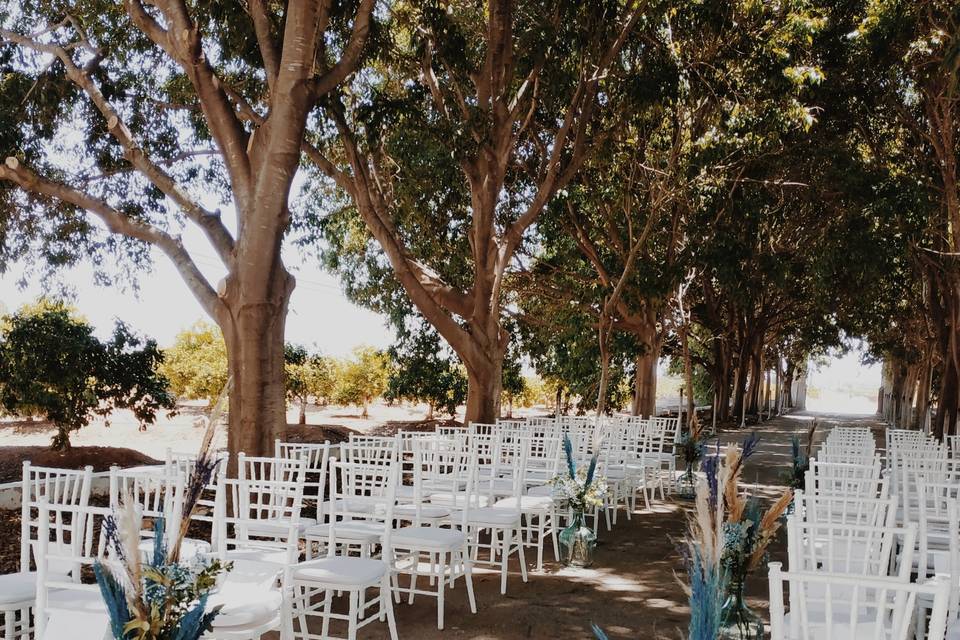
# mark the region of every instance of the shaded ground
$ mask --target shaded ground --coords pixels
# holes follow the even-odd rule
[[[635,513],[629,522],[623,513],[611,533],[601,528],[595,566],[588,570],[568,570],[553,562],[549,550],[544,573],[530,573],[530,582],[522,584],[516,564],[509,580],[507,597],[499,596],[499,575],[477,570],[475,580],[478,614],[470,614],[462,581],[446,597],[446,630],[436,630],[436,600],[419,596],[414,606],[396,605],[397,625],[401,639],[469,638],[474,639],[591,639],[590,622],[600,625],[612,639],[676,639],[685,635],[688,612],[685,596],[673,573],[683,571],[675,543],[685,534],[685,503],[671,500],[655,504],[651,511]],[[790,437],[795,433],[804,434],[813,415],[798,414],[774,419],[756,427],[762,438],[757,454],[747,463],[743,484],[767,499],[780,494],[779,475],[790,463]],[[880,427],[876,419],[860,416],[821,415],[816,441],[821,442],[836,423]],[[767,589],[765,571],[748,582],[748,600],[758,613],[766,617]],[[0,513],[0,540],[16,540],[19,536],[18,514]],[[18,545],[0,545],[0,570],[6,572],[15,566]],[[385,624],[373,623],[359,632],[359,638],[376,639],[388,637]],[[781,533],[771,552],[771,559],[785,559],[785,533]],[[720,442],[741,441],[749,430],[722,432]]]

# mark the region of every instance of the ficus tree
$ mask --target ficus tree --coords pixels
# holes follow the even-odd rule
[[[960,7],[948,0],[891,1],[863,0],[847,18],[851,31],[841,68],[848,70],[853,88],[843,106],[850,117],[840,120],[848,126],[850,146],[888,174],[878,185],[889,184],[908,177],[901,209],[892,213],[906,230],[912,228],[918,212],[924,217],[923,233],[911,235],[910,261],[917,265],[911,283],[902,282],[900,301],[912,300],[930,320],[935,339],[928,342],[922,320],[911,324],[920,331],[901,331],[902,341],[888,350],[899,365],[925,361],[923,376],[912,376],[907,386],[926,385],[922,407],[929,401],[931,368],[936,363],[938,407],[932,430],[939,436],[954,432],[960,410],[960,272],[955,258],[960,251]]]
[[[311,396],[318,402],[326,402],[332,397],[335,384],[334,371],[336,366],[332,360],[301,345],[286,343],[285,348],[285,384],[288,399],[298,403],[298,424],[306,424],[306,408]]]
[[[477,2],[430,1],[392,5],[393,37],[389,51],[368,74],[358,75],[347,92],[324,102],[338,133],[318,166],[349,198],[352,208],[390,267],[392,276],[421,315],[439,332],[463,362],[468,376],[467,421],[490,421],[497,417],[501,395],[503,360],[511,337],[504,324],[505,282],[517,265],[518,254],[550,200],[571,181],[605,132],[596,127],[604,119],[604,130],[616,126],[615,117],[600,118],[602,112],[618,113],[610,91],[634,63],[627,51],[639,43],[632,36],[649,8],[642,2],[611,0],[586,3],[497,0]]]
[[[368,346],[362,346],[355,348],[351,357],[339,362],[336,368],[333,396],[334,402],[345,405],[354,405],[362,408],[362,417],[368,417],[370,403],[386,391],[390,374],[391,362],[388,354]]]
[[[0,4],[0,222],[0,265],[31,257],[61,267],[86,256],[98,265],[115,258],[122,270],[144,265],[154,251],[169,259],[200,304],[223,332],[234,393],[230,394],[228,443],[231,451],[265,455],[285,427],[284,332],[288,301],[296,282],[283,265],[281,249],[295,211],[290,202],[291,187],[305,154],[310,155],[308,128],[321,126],[310,114],[358,68],[375,27],[374,1],[293,0],[281,3],[252,0],[242,6],[217,0],[198,3],[181,0],[80,0],[76,2],[3,0]],[[198,265],[198,256],[211,254],[226,274],[219,282],[211,281]],[[181,238],[186,226],[198,241],[189,245]]]

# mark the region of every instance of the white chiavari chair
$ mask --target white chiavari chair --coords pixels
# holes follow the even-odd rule
[[[492,506],[503,493],[503,480],[511,483],[510,494],[517,495],[523,492],[523,476],[519,473],[511,473],[507,479],[502,477],[510,467],[503,466],[507,457],[501,451],[503,444],[499,436],[470,436],[468,445],[476,458],[481,454],[489,456],[490,467],[486,474],[480,475],[480,465],[473,465],[468,471],[474,494],[465,499],[470,505],[467,521],[472,561],[475,566],[480,565],[500,570],[501,595],[506,593],[510,556],[517,555],[523,582],[527,582],[527,575],[523,533],[523,513],[519,501],[512,503],[509,508]],[[484,542],[483,534],[487,536],[488,543]],[[481,552],[486,552],[486,557],[481,556]]]
[[[21,520],[20,563],[19,572],[0,575],[0,616],[3,621],[1,640],[29,639],[33,630],[31,624],[31,615],[37,592],[37,572],[31,569],[32,550],[40,535],[40,502],[45,501],[55,520],[52,526],[59,539],[69,540],[83,531],[83,522],[73,518],[72,512],[59,509],[63,507],[84,507],[88,505],[93,470],[91,466],[80,470],[69,470],[34,466],[29,462],[24,462],[21,485]],[[71,573],[71,579],[79,580],[79,575]]]
[[[457,579],[464,577],[471,611],[476,614],[469,543],[470,497],[474,488],[476,454],[470,452],[467,437],[459,436],[451,439],[438,439],[414,442],[415,467],[427,472],[427,482],[453,496],[452,504],[457,505],[456,509],[448,515],[448,526],[438,526],[436,519],[431,519],[430,526],[424,526],[424,506],[414,510],[412,522],[391,532],[390,559],[395,575],[409,575],[409,588],[395,587],[397,594],[407,593],[411,604],[416,594],[437,598],[437,629],[444,628],[444,601],[447,588],[453,588]],[[436,591],[417,588],[417,582],[420,575],[426,575],[431,585],[436,584]]]
[[[287,580],[292,590],[292,638],[310,640],[331,638],[331,622],[345,622],[347,626],[347,640],[355,640],[359,629],[377,620],[387,620],[390,639],[398,640],[391,594],[392,521],[399,475],[399,461],[387,458],[370,461],[342,461],[332,458],[329,463],[331,476],[329,518],[327,530],[326,557],[310,560],[288,567]],[[352,527],[357,520],[368,523],[381,534],[382,558],[361,557],[337,554],[344,527]],[[334,613],[332,604],[335,593],[347,595],[348,609],[346,614]],[[318,618],[321,624],[320,634],[310,623]],[[377,595],[369,599],[367,591],[377,589]],[[345,538],[349,540],[353,533],[348,531]]]
[[[913,632],[913,616],[918,595],[927,595],[934,601],[927,640],[943,640],[944,636],[950,588],[944,581],[935,581],[919,584],[896,580],[832,574],[821,572],[783,572],[781,563],[769,564],[769,593],[772,640],[907,640]],[[788,614],[785,610],[783,592],[787,584],[789,588],[791,606]]]
[[[103,539],[94,547],[92,539],[94,517],[104,518],[109,513],[107,509],[78,504],[51,504],[42,496],[37,505],[38,536],[33,543],[37,570],[36,575],[35,638],[39,640],[105,640],[112,637],[108,613],[98,585],[82,583],[81,576],[84,568],[91,568],[95,562],[105,560],[105,545]],[[69,521],[70,527],[61,524]]]
[[[204,637],[219,640],[256,640],[269,633],[279,631],[282,637],[291,637],[292,617],[290,586],[286,569],[298,561],[299,521],[303,498],[303,473],[306,463],[303,459],[294,461],[299,470],[290,470],[279,464],[272,474],[261,460],[249,459],[245,462],[258,464],[256,471],[249,468],[244,476],[234,479],[221,476],[217,483],[215,515],[220,521],[216,555],[223,561],[232,563],[232,567],[208,601],[208,607],[222,607],[211,628]]]
[[[529,438],[519,437],[507,442],[501,442],[501,452],[510,474],[521,479],[520,492],[501,499],[494,503],[494,508],[514,510],[519,506],[523,519],[523,537],[525,548],[535,548],[537,555],[537,570],[542,572],[544,547],[548,537],[552,540],[555,558],[559,561],[559,549],[557,541],[557,509],[553,497],[527,494],[526,468],[531,442]]]
[[[880,498],[870,498],[857,496],[835,495],[809,495],[801,490],[796,490],[794,497],[795,513],[800,520],[805,522],[883,527],[892,527],[896,525],[897,503],[896,497]]]

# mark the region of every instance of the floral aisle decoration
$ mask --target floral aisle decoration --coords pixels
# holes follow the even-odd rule
[[[596,477],[596,471],[600,446],[596,446],[587,468],[577,468],[569,437],[565,436],[563,445],[566,461],[566,473],[554,477],[552,481],[554,499],[561,508],[569,510],[571,523],[559,534],[562,561],[568,566],[585,567],[592,565],[596,540],[596,536],[593,530],[586,526],[585,515],[588,511],[595,511],[602,508],[608,494],[608,487],[605,479]]]
[[[682,434],[679,443],[679,451],[684,463],[684,470],[679,483],[679,492],[682,498],[694,498],[695,482],[695,470],[699,462],[703,459],[706,449],[706,441],[705,434],[698,420],[693,420],[689,429]]]
[[[741,447],[734,444],[728,445],[722,456],[719,451],[704,461],[705,481],[704,497],[715,519],[709,524],[716,528],[719,521],[719,533],[722,537],[719,556],[720,572],[724,577],[723,604],[720,610],[719,631],[715,637],[723,639],[756,640],[763,638],[763,621],[747,606],[744,596],[744,588],[747,577],[764,563],[769,545],[774,541],[781,524],[781,517],[793,499],[793,492],[789,488],[764,512],[761,507],[759,499],[741,492],[740,483],[744,463],[756,450],[759,440],[755,433],[746,439]]]
[[[769,547],[780,527],[780,518],[793,498],[793,490],[787,489],[766,512],[761,509],[759,499],[741,492],[740,485],[744,462],[756,452],[759,438],[753,433],[739,446],[731,443],[722,453],[718,444],[716,454],[707,457],[703,463],[704,478],[697,483],[695,508],[688,527],[689,531],[683,550],[688,583],[683,585],[690,602],[689,640],[751,640],[763,638],[763,621],[747,607],[743,590],[746,578],[764,562]]]
[[[120,508],[104,520],[104,532],[111,555],[109,560],[94,565],[94,572],[108,611],[112,636],[116,640],[197,640],[208,630],[219,611],[219,607],[207,610],[207,600],[222,574],[230,571],[232,565],[216,560],[195,559],[189,562],[181,562],[180,549],[203,492],[216,471],[219,461],[214,454],[212,444],[226,392],[226,386],[211,415],[199,453],[185,488],[183,509],[178,518],[157,518],[153,524],[153,547],[151,557],[143,559],[141,549],[141,518],[131,496],[126,495]],[[168,522],[175,522],[176,531],[167,532]]]
[[[812,451],[814,436],[818,426],[818,422],[815,418],[807,432],[807,440],[805,448],[801,448],[799,437],[795,434],[791,440],[791,467],[782,474],[780,479],[783,484],[795,490],[802,490],[804,486],[806,473],[809,468]]]

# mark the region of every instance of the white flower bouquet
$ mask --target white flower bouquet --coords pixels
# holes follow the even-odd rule
[[[587,468],[577,468],[572,452],[572,446],[569,438],[565,437],[564,444],[567,466],[566,472],[555,477],[551,481],[554,499],[563,506],[569,508],[575,513],[583,513],[602,506],[608,494],[608,487],[605,479],[595,477],[598,456],[598,452],[594,453]]]

